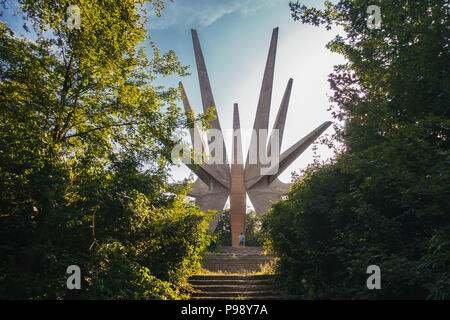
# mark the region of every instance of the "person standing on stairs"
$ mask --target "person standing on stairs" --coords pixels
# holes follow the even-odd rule
[[[240,233],[239,238],[239,245],[241,246],[245,246],[245,235],[242,234],[244,233]]]

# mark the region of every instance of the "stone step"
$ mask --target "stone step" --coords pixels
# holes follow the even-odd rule
[[[240,258],[245,259],[259,258],[264,259],[269,259],[274,258],[274,256],[260,255],[245,255],[237,254],[239,255],[225,254],[209,254],[205,257],[208,258],[214,258],[214,257],[223,259],[225,258],[236,259]]]
[[[269,296],[273,295],[273,290],[268,290],[270,291],[248,291],[244,292],[240,291],[228,291],[206,292],[193,292],[190,297],[212,297],[210,296],[219,297],[240,297],[249,296],[254,297]]]
[[[235,256],[237,257],[229,256],[225,256],[221,257],[215,256],[208,256],[204,258],[204,261],[214,260],[235,261],[239,260],[244,261],[270,261],[275,259],[272,257],[264,257],[258,256],[254,257],[250,256]]]
[[[262,266],[260,265],[221,265],[217,264],[219,265],[204,265],[203,268],[209,270],[211,269],[209,268],[227,269],[231,268],[246,269],[261,269]]]
[[[256,273],[260,271],[260,268],[252,268],[246,267],[234,268],[218,267],[216,268],[209,268],[207,269],[209,272],[235,274]]]
[[[266,253],[262,251],[260,252],[241,252],[237,251],[235,252],[213,252],[207,254],[212,255],[216,255],[223,256],[230,255],[230,256],[234,255],[239,256],[237,255],[244,256],[274,256],[274,255],[270,253]]]
[[[256,299],[260,300],[267,299],[279,299],[273,275],[245,275],[245,273],[252,272],[259,272],[264,265],[273,262],[274,256],[270,254],[264,256],[264,250],[259,247],[224,247],[220,253],[211,253],[206,256],[202,263],[203,268],[212,272],[227,272],[232,274],[193,275],[188,281],[192,287],[191,299],[244,299],[249,300]]]
[[[204,261],[216,260],[231,261],[240,261],[238,260],[245,261],[269,261],[273,260],[272,258],[262,257],[244,257],[240,256],[234,257],[221,257],[213,256],[209,256],[205,258],[204,257]]]
[[[209,285],[234,285],[238,286],[247,285],[269,285],[273,283],[272,279],[252,280],[200,280],[196,280],[190,279],[189,283],[194,286]]]
[[[194,275],[190,277],[190,280],[270,280],[274,278],[274,276],[272,275]]]
[[[222,248],[221,246],[220,252],[249,252],[254,253],[265,252],[265,249],[261,247],[247,246],[237,247],[227,246],[223,246]]]
[[[223,264],[227,265],[240,264],[245,265],[249,264],[254,265],[258,265],[263,264],[270,263],[270,260],[265,260],[257,261],[253,260],[249,261],[235,260],[227,261],[213,260],[215,261],[208,260],[207,261],[203,261],[203,265],[212,264]]]
[[[273,288],[272,287],[271,285],[235,285],[221,284],[218,284],[214,285],[196,285],[194,286],[194,290],[204,292],[250,292],[269,291]]]
[[[261,263],[247,264],[240,263],[228,264],[210,263],[206,263],[202,265],[204,267],[202,268],[208,269],[208,267],[247,267],[256,268],[260,268],[265,265]]]
[[[209,267],[208,272],[212,273],[221,274],[229,274],[233,275],[234,274],[254,274],[259,272],[260,270],[259,268],[239,267],[230,268],[222,267],[218,267],[216,268],[210,268]]]
[[[250,268],[246,267],[234,268],[219,267],[215,268],[207,268],[208,272],[216,273],[231,274],[241,274],[258,273],[260,270],[260,268]]]
[[[219,264],[226,265],[255,265],[257,266],[263,264],[267,264],[271,262],[269,261],[253,261],[253,262],[231,261],[227,262],[225,261],[221,263],[220,261],[204,261],[202,265],[215,265]]]
[[[214,272],[220,271],[229,272],[247,272],[245,271],[257,272],[261,270],[263,266],[271,263],[272,259],[268,257],[243,257],[239,256],[231,258],[229,257],[207,256],[202,263],[202,267],[207,270]]]
[[[203,268],[212,272],[219,272],[219,271],[233,273],[260,272],[264,265],[270,264],[275,257],[270,253],[266,255],[264,249],[260,247],[222,247],[221,252],[208,254],[202,262],[202,266]]]
[[[207,261],[202,264],[203,266],[210,265],[214,266],[215,265],[221,265],[234,266],[232,265],[244,266],[248,265],[253,266],[258,266],[270,263],[270,261],[264,262],[265,261],[257,262],[243,262],[239,261],[233,262],[224,262],[220,263],[219,261]]]
[[[246,295],[248,296],[240,296],[239,298],[231,296],[227,296],[219,297],[211,296],[195,297],[191,297],[191,299],[196,300],[231,300],[235,299],[254,300],[276,300],[280,299],[280,296],[250,296]]]

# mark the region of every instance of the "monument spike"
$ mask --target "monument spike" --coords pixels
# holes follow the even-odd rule
[[[266,64],[262,83],[259,97],[255,119],[253,129],[268,129],[272,93],[274,73],[277,44],[278,32],[278,27],[273,29],[273,31]]]
[[[326,121],[292,146],[287,150],[280,155],[280,159],[278,165],[278,169],[276,173],[270,176],[269,180],[269,184],[273,182],[287,167],[315,141],[332,123],[331,121]]]
[[[209,108],[214,107],[213,114],[215,118],[210,121],[211,128],[221,131],[221,128],[214,99],[211,88],[208,74],[197,32],[196,30],[192,29],[191,31],[192,35],[195,57],[197,66],[198,76],[203,108],[203,112],[207,113]]]
[[[294,79],[290,78],[287,84],[277,115],[276,119],[274,123],[273,130],[277,130],[278,130],[279,144],[279,150],[281,150],[282,141],[285,125],[288,107],[292,88],[293,80]],[[267,148],[267,154],[270,158],[271,152],[271,148],[273,136],[273,131],[272,131]]]
[[[215,130],[214,135],[209,131],[207,131],[208,143],[209,147],[214,141],[219,141],[219,146],[221,149],[221,159],[216,159],[220,156],[216,152],[215,148],[209,148],[210,156],[218,162],[208,165],[208,170],[212,175],[212,176],[226,187],[231,189],[231,179],[230,166],[229,168],[225,143],[218,116],[214,100],[206,67],[197,32],[196,30],[192,29],[191,30],[192,37],[200,87],[203,109],[205,113],[212,107],[214,107],[213,113],[214,119],[210,121],[211,128]]]
[[[230,192],[230,218],[232,237],[232,246],[239,246],[239,237],[240,233],[245,233],[246,198],[246,192],[243,178],[244,174],[242,151],[242,145],[240,131],[240,125],[238,105],[236,102],[234,105],[233,119],[232,156],[231,170],[232,184]]]
[[[200,129],[195,122],[193,127],[189,129],[189,131],[194,152],[198,153],[201,156],[208,155],[208,151],[207,144],[204,139]],[[193,117],[194,113],[189,100],[186,92],[182,82],[180,80],[179,85],[181,91],[182,99],[185,111],[187,117]],[[189,120],[193,120],[192,118]]]
[[[261,130],[267,130],[269,123],[270,109],[272,93],[274,73],[276,53],[278,33],[278,27],[273,29],[273,31],[266,64],[262,83],[253,128],[254,130],[250,142],[249,151],[247,155],[246,165],[244,175],[244,180],[247,187],[249,187],[255,183],[260,177],[260,171],[261,165],[259,148],[262,147],[266,150],[267,139],[261,134]],[[256,154],[256,163],[251,163],[250,157],[252,152]],[[264,141],[260,141],[259,139],[264,139]]]
[[[243,165],[242,142],[240,130],[241,129],[240,124],[238,105],[237,103],[234,104],[233,117],[233,132],[232,151],[233,149],[232,158],[232,164],[241,164]]]
[[[263,215],[268,212],[274,202],[278,201],[285,195],[289,192],[290,186],[291,184],[281,182],[277,177],[269,186],[268,179],[262,179],[251,188],[247,190],[248,195],[253,205],[255,210],[259,217]]]
[[[189,131],[194,152],[194,157],[202,157],[199,159],[203,160],[203,156],[207,156],[208,152],[207,145],[203,138],[202,133],[195,122],[193,128],[190,128]],[[198,176],[204,183],[209,184],[212,178],[214,178],[209,171],[208,167],[201,163],[186,163],[186,166]],[[191,105],[184,87],[180,80],[179,85],[181,91],[182,99],[185,110],[187,117],[192,117],[194,114]]]

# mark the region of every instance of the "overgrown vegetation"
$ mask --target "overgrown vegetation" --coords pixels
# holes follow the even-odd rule
[[[332,162],[310,165],[297,180],[287,198],[275,204],[262,225],[270,240],[270,246],[280,259],[278,268],[285,290],[301,298],[318,299],[450,299],[450,267],[449,170],[450,159],[448,149],[450,87],[448,39],[449,35],[449,6],[440,0],[408,1],[404,0],[362,1],[341,0],[335,5],[326,2],[324,10],[310,9],[298,3],[290,3],[294,20],[330,27],[337,25],[343,28],[346,37],[338,36],[327,45],[329,49],[345,56],[347,64],[337,66],[328,79],[334,94],[331,99],[333,116],[344,125],[337,126],[334,138],[344,145]],[[366,268],[373,263],[381,268],[381,290],[368,290],[366,286]],[[381,29],[372,29],[366,27],[368,5],[379,5],[382,13]]]
[[[162,54],[153,44],[153,56],[148,60],[143,49],[144,41],[150,41],[145,28],[145,1],[128,0],[124,1],[76,1],[82,12],[81,29],[70,30],[66,24],[66,11],[71,1],[37,1],[19,0],[25,19],[25,28],[30,30],[27,39],[21,38],[4,24],[0,23],[0,221],[0,299],[43,299],[85,298],[96,299],[178,299],[186,278],[199,267],[199,260],[210,239],[207,229],[210,218],[186,199],[185,188],[170,186],[167,182],[172,148],[179,140],[177,129],[186,127],[187,121],[176,105],[178,89],[155,87],[152,83],[156,77],[172,74],[185,75],[186,71],[172,51]],[[83,281],[81,290],[67,290],[66,284],[68,265],[79,265]],[[152,1],[158,14],[163,1]]]

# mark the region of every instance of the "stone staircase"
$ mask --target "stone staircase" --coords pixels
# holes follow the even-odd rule
[[[189,281],[195,291],[191,295],[191,299],[243,299],[248,300],[261,299],[276,299],[280,298],[274,289],[273,275],[197,275],[190,278]]]
[[[209,272],[218,274],[211,274],[195,275],[190,278],[188,282],[192,285],[193,291],[191,294],[191,299],[243,299],[247,300],[254,299],[280,299],[274,283],[274,275],[254,274],[261,271],[262,266],[271,262],[275,257],[271,254],[264,255],[264,250],[259,247],[224,247],[219,253],[209,253],[202,263],[203,268]]]
[[[263,265],[270,263],[275,257],[271,254],[264,255],[264,249],[260,247],[223,247],[219,253],[210,253],[203,261],[202,265],[204,269],[212,272],[235,273],[249,273],[260,272]]]

